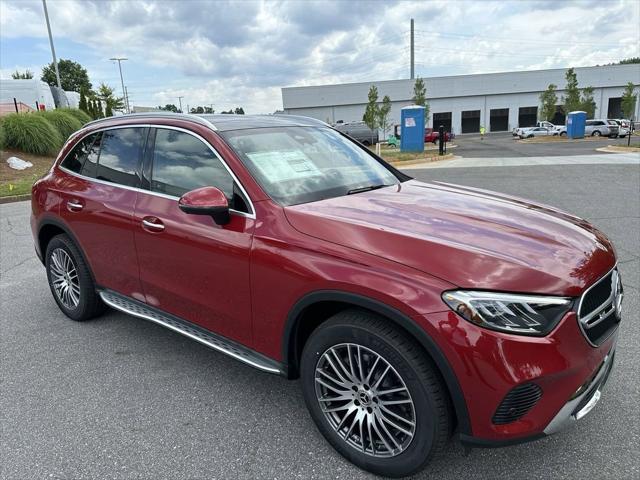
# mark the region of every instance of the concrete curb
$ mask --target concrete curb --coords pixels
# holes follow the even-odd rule
[[[609,145],[605,147],[598,148],[595,150],[601,152],[616,153],[631,153],[640,152],[640,147],[631,147],[617,146]]]
[[[0,204],[2,204],[16,202],[28,200],[31,198],[31,194],[24,194],[20,195],[14,195],[10,196],[0,197]]]

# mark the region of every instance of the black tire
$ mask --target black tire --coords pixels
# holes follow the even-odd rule
[[[593,130],[592,136],[597,136],[597,137],[601,136],[601,132],[599,130],[595,130],[594,132]]]
[[[565,136],[568,134],[566,132],[562,132],[561,131],[560,136]]]
[[[368,140],[364,140],[363,143],[363,145],[368,146],[372,145],[370,144],[372,143]]]
[[[365,311],[347,310],[337,314],[315,330],[304,347],[301,360],[301,380],[305,402],[315,423],[322,434],[337,451],[347,459],[364,470],[380,475],[391,477],[400,477],[413,474],[423,469],[434,456],[442,452],[451,435],[452,417],[449,397],[435,366],[416,341],[384,319]],[[316,368],[327,349],[346,343],[359,345],[382,357],[395,371],[404,383],[413,402],[415,414],[415,429],[412,437],[404,450],[394,456],[378,457],[363,452],[343,439],[325,417],[316,393]]]
[[[66,234],[60,234],[51,239],[47,246],[45,256],[45,264],[48,282],[53,296],[59,307],[66,316],[75,321],[84,321],[95,317],[101,314],[106,310],[106,306],[101,300],[96,291],[95,285],[90,271],[83,257],[75,243]],[[52,261],[52,255],[57,249],[61,249],[68,254],[76,270],[77,274],[79,289],[79,299],[75,307],[70,307],[64,304],[53,285]]]

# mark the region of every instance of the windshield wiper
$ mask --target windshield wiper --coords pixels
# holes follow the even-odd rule
[[[379,189],[384,187],[391,186],[392,185],[380,184],[376,184],[378,185],[373,185],[352,189],[347,191],[347,195],[355,194],[369,191]]]

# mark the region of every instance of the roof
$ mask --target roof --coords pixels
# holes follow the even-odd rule
[[[275,115],[246,115],[224,114],[205,114],[201,115],[183,114],[164,111],[154,111],[148,112],[129,114],[116,117],[109,117],[96,120],[85,125],[85,127],[91,125],[96,125],[107,121],[116,119],[121,120],[134,118],[150,122],[156,119],[163,119],[172,118],[190,121],[202,125],[206,126],[216,131],[224,131],[257,128],[296,126],[326,126],[325,123],[316,119],[302,116],[281,114]]]

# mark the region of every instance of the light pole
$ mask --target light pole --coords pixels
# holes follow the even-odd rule
[[[127,113],[130,113],[130,110],[127,96],[124,85],[122,72],[121,65],[121,61],[124,61],[129,59],[125,57],[113,57],[109,59],[118,62],[120,76],[121,80],[121,84],[127,110]]]
[[[182,106],[181,99],[185,97],[184,96],[180,96],[178,97],[179,103],[179,107],[180,113],[184,113],[182,111]]]
[[[53,61],[56,77],[58,89],[62,89],[58,65],[55,52],[52,36],[49,19],[47,7],[46,0],[42,0],[46,22],[49,38]]]

